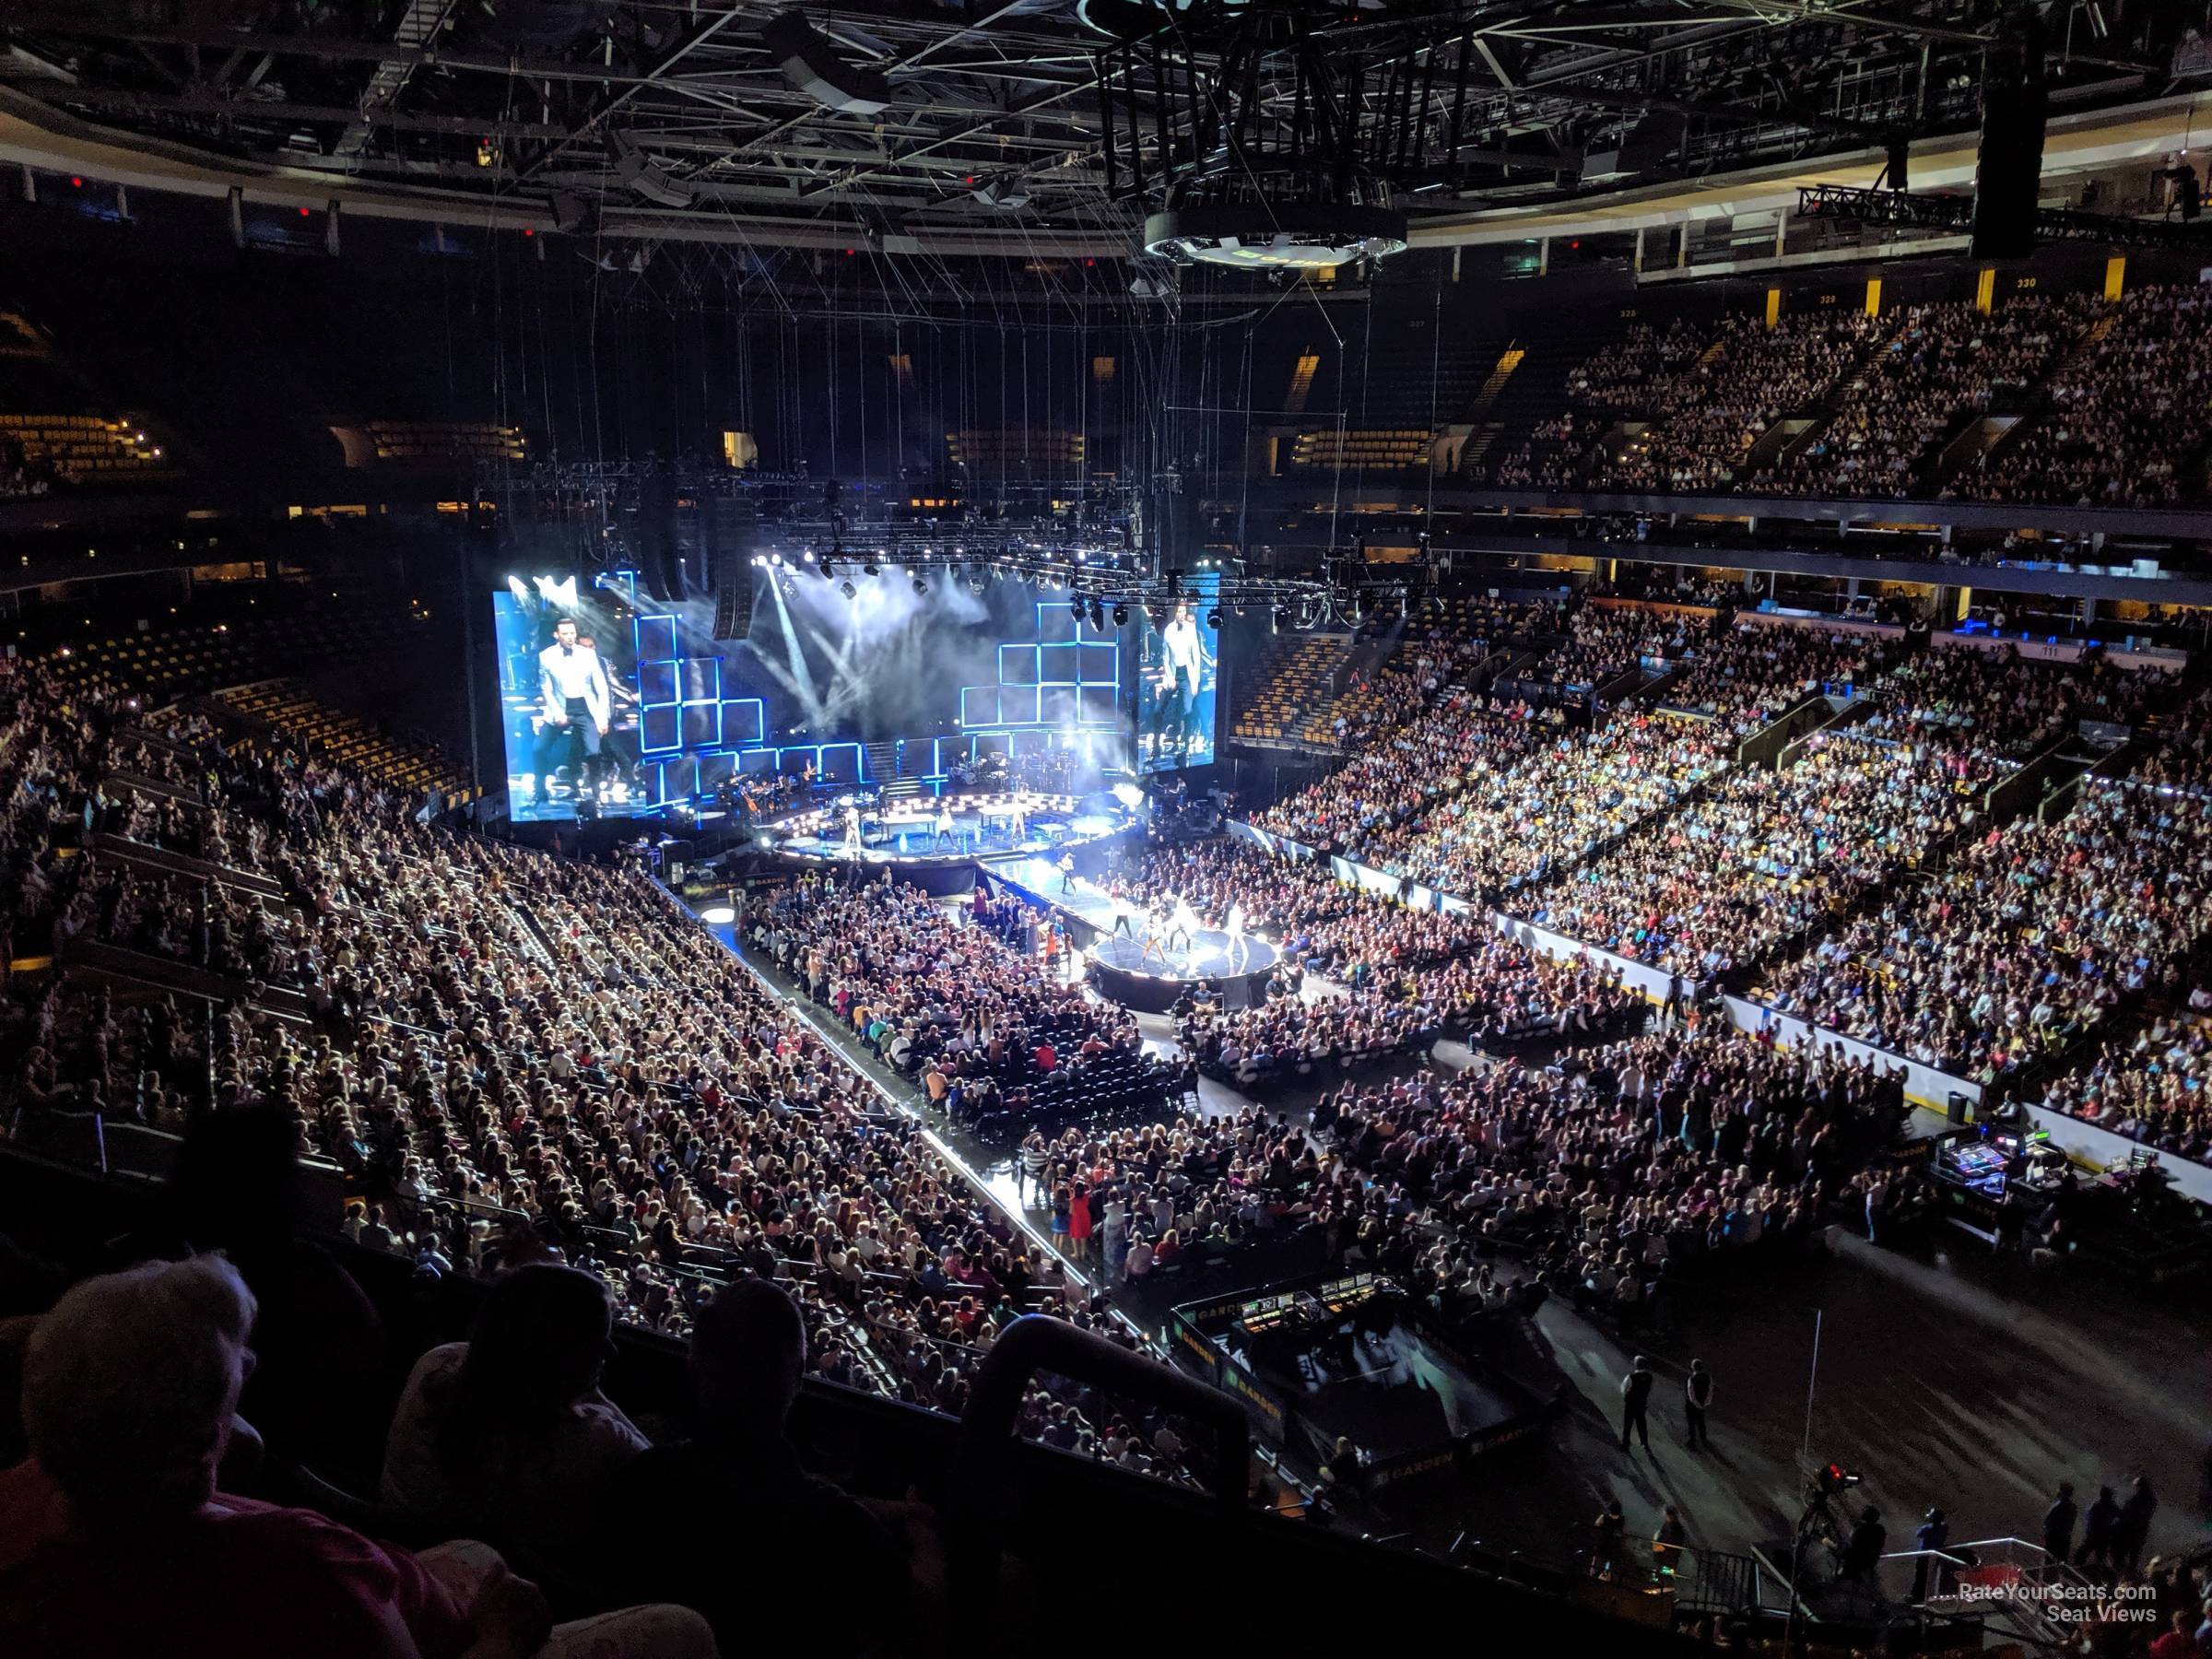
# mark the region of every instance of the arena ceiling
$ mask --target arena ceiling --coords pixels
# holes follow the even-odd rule
[[[236,186],[276,201],[341,200],[353,211],[660,237],[825,246],[863,236],[886,252],[1121,253],[1199,148],[1207,114],[1163,63],[1179,55],[1200,65],[1206,101],[1247,100],[1259,117],[1289,128],[1300,94],[1280,53],[1237,63],[1224,43],[1257,17],[1300,11],[1345,76],[1349,116],[1419,243],[1477,239],[1481,227],[1541,215],[1549,222],[1843,158],[1879,157],[1900,138],[1955,153],[1977,126],[1985,54],[2008,9],[1987,0],[889,0],[809,9],[715,0],[0,0],[0,157],[210,194]],[[2146,104],[2202,85],[2201,7],[2144,0],[2053,0],[2038,11],[2054,118]],[[1125,136],[1124,166],[1110,165],[1107,123]],[[1101,53],[1123,97],[1100,98]]]

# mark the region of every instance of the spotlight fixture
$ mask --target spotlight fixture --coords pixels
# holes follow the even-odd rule
[[[1092,629],[1097,632],[1104,632],[1107,625],[1107,618],[1105,609],[1100,600],[1094,597],[1089,605],[1089,620]]]
[[[1218,630],[1221,625],[1222,614],[1218,607],[1209,610],[1206,618],[1206,626],[1210,629]]]
[[[1272,609],[1271,625],[1274,630],[1279,632],[1289,624],[1289,612],[1286,606],[1278,605]]]
[[[1069,604],[1070,612],[1077,624],[1080,626],[1085,617],[1085,606],[1080,596],[1071,597]]]
[[[851,600],[856,598],[857,590],[853,582],[848,579],[840,583],[840,591],[846,599]]]
[[[1118,627],[1125,625],[1131,617],[1129,607],[1126,604],[1117,603],[1113,608],[1112,615],[1113,623]]]
[[[922,575],[916,574],[912,581],[915,594],[925,597],[929,591],[928,583]]]
[[[870,577],[876,577],[880,574],[879,566],[872,559],[865,562],[863,567],[865,574]]]

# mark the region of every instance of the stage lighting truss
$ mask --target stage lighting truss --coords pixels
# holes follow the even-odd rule
[[[1098,542],[1053,541],[1021,534],[980,540],[902,536],[888,529],[880,540],[860,545],[835,544],[824,549],[762,552],[755,559],[777,571],[812,559],[843,571],[857,566],[865,575],[904,574],[919,594],[927,591],[930,571],[942,572],[949,586],[963,583],[979,595],[994,577],[1027,582],[1065,607],[1072,618],[1103,630],[1110,617],[1117,627],[1139,613],[1162,619],[1176,602],[1204,595],[1211,611],[1226,618],[1248,611],[1288,618],[1279,627],[1346,626],[1366,612],[1365,589],[1349,584],[1341,575],[1246,574],[1239,559],[1207,558],[1191,571],[1164,571],[1123,547]]]

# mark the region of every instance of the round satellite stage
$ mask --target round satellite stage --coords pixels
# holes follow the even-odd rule
[[[1232,946],[1228,934],[1215,930],[1194,930],[1187,947],[1147,947],[1139,940],[1118,932],[1102,935],[1084,951],[1088,976],[1100,994],[1139,1012],[1167,1012],[1188,987],[1218,984],[1228,1007],[1241,1007],[1258,1002],[1281,953],[1265,940],[1250,935]]]
[[[853,869],[873,877],[888,872],[935,893],[955,893],[971,888],[979,859],[1030,855],[1055,859],[1066,852],[1089,849],[1141,828],[1138,817],[1105,793],[1081,796],[1027,794],[916,796],[877,801],[865,794],[847,794],[762,825],[777,859],[801,867]]]

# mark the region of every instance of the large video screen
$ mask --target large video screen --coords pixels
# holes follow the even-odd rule
[[[1136,734],[1140,774],[1209,764],[1215,758],[1219,632],[1215,618],[1218,578],[1203,578],[1189,594],[1166,606],[1159,617],[1147,611],[1139,646]]]
[[[618,594],[606,589],[582,589],[571,578],[514,578],[493,596],[511,819],[520,822],[572,819],[586,800],[603,816],[622,816],[650,808],[650,794],[641,749],[640,704],[631,617]]]

